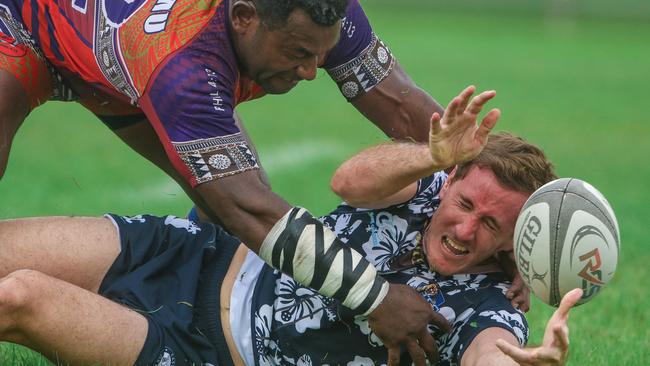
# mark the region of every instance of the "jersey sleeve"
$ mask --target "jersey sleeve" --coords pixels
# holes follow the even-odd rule
[[[392,71],[395,61],[389,49],[375,34],[358,0],[352,0],[349,5],[343,20],[339,42],[328,55],[323,65],[332,79],[336,82],[343,95],[350,101],[354,101],[372,89],[387,77]]]
[[[417,189],[413,198],[405,203],[412,214],[432,214],[437,208],[440,202],[440,198],[439,195],[443,185],[447,178],[447,175],[443,170],[421,179],[417,183]]]
[[[461,279],[451,292],[444,282],[439,283],[445,292],[446,302],[438,311],[450,320],[451,316],[452,331],[439,342],[440,358],[447,360],[454,361],[460,364],[463,355],[477,335],[488,328],[501,328],[513,334],[522,347],[527,344],[529,333],[528,323],[523,313],[512,306],[504,295],[511,283],[505,281],[505,275],[489,274],[479,274],[475,275],[455,275],[454,279]],[[501,277],[495,281],[495,276]]]
[[[172,55],[156,70],[140,102],[141,107],[154,127],[174,167],[193,186],[215,179],[236,174],[245,171],[259,168],[255,155],[236,123],[233,114],[238,94],[239,77],[234,52],[230,47],[227,38],[221,42],[213,37],[199,36],[191,44]]]

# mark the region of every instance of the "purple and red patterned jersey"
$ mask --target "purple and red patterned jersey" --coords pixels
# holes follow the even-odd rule
[[[257,84],[240,73],[230,33],[229,0],[0,0],[0,12],[7,12],[25,28],[44,57],[75,93],[79,102],[99,116],[120,116],[144,113],[156,131],[173,165],[192,186],[218,178],[258,168],[256,159],[234,119],[234,109],[239,103],[261,97],[265,93]],[[336,82],[345,96],[351,100],[374,87],[391,71],[394,62],[388,50],[374,34],[358,0],[352,0],[342,23],[340,42],[328,54],[322,65]],[[9,32],[0,18],[0,34]]]

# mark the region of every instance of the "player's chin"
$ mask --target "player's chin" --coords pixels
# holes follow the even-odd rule
[[[444,276],[448,276],[456,274],[461,273],[464,268],[468,267],[467,264],[457,258],[449,258],[443,255],[429,258],[429,265],[431,269],[439,274]]]
[[[280,78],[275,77],[261,83],[260,84],[264,90],[268,94],[283,94],[288,92],[296,86],[298,82],[297,80],[291,80]]]

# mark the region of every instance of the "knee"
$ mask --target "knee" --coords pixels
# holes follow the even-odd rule
[[[0,280],[0,328],[10,328],[20,323],[20,319],[25,316],[29,316],[30,310],[37,302],[43,285],[47,278],[45,274],[32,270],[19,270],[9,274]]]

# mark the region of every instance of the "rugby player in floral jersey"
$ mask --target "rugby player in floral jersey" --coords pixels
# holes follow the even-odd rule
[[[363,365],[400,363],[400,354],[386,353],[386,347],[369,325],[372,320],[267,265],[263,260],[218,226],[172,217],[106,215],[102,218],[57,217],[0,221],[0,340],[21,343],[55,360],[73,364],[148,365]],[[452,102],[442,121],[434,115],[430,144],[390,143],[361,152],[344,164],[333,178],[333,189],[348,201],[319,220],[334,231],[342,245],[358,251],[390,284],[402,284],[416,290],[428,307],[446,318],[453,325],[450,332],[434,326],[441,365],[564,365],[568,350],[568,312],[580,297],[580,290],[569,292],[548,324],[543,344],[535,348],[520,348],[529,337],[525,317],[505,296],[510,281],[493,258],[498,251],[511,250],[515,218],[527,196],[537,187],[555,177],[551,166],[540,149],[508,133],[493,134],[483,149],[484,141],[499,112],[493,109],[478,129],[475,122],[480,105],[495,94],[487,91],[469,104],[470,87]],[[320,234],[316,246],[332,242],[321,226],[316,225],[304,210],[298,210],[296,221]],[[285,262],[299,255],[284,247],[281,253]],[[438,169],[459,163],[450,175]],[[415,363],[423,362],[424,356],[411,351]],[[406,350],[402,350],[401,361],[410,364]],[[361,186],[357,183],[359,175],[366,177]],[[399,332],[402,324],[394,323],[394,331]]]

